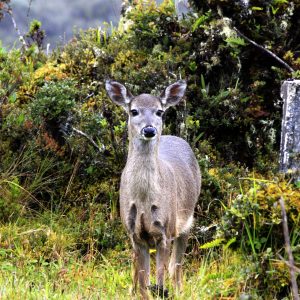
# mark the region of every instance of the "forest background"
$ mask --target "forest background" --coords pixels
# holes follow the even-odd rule
[[[191,144],[201,167],[203,178],[202,192],[195,214],[195,223],[186,257],[185,267],[184,292],[175,299],[292,299],[289,264],[285,247],[279,198],[284,199],[290,233],[290,242],[295,260],[294,270],[298,270],[300,257],[299,233],[300,185],[293,180],[293,174],[280,174],[278,165],[282,109],[280,87],[283,80],[300,77],[300,5],[299,1],[276,0],[222,1],[189,1],[192,8],[187,14],[178,16],[173,0],[165,0],[159,5],[150,1],[127,1],[123,7],[121,20],[84,30],[78,28],[66,43],[58,42],[48,53],[43,23],[36,19],[29,22],[27,33],[19,32],[20,43],[11,48],[1,45],[0,53],[0,299],[99,299],[128,299],[132,285],[130,273],[130,245],[119,220],[118,193],[120,175],[126,161],[127,145],[127,126],[125,113],[108,101],[103,84],[108,77],[125,83],[134,95],[144,92],[159,95],[166,85],[181,78],[187,79],[188,87],[185,100],[175,109],[170,108],[165,118],[165,133],[181,136]],[[13,1],[0,1],[0,25],[16,16],[10,6]],[[98,1],[90,1],[96,8]]]

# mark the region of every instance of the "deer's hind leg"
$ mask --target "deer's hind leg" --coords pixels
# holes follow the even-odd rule
[[[187,246],[188,238],[189,233],[184,232],[180,235],[174,240],[171,257],[169,265],[169,273],[177,290],[180,291],[182,287],[182,260]]]

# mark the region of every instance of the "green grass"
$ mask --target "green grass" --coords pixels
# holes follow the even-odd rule
[[[8,261],[1,263],[1,268],[0,291],[1,299],[100,299],[128,299],[130,284],[130,272],[128,266],[121,263],[117,264],[116,259],[111,263],[106,261],[95,263],[95,261],[90,262],[74,259],[66,263],[62,260],[55,262],[48,263],[44,262],[23,262],[21,266],[14,265]]]
[[[61,227],[56,223],[48,225],[43,216],[21,225],[11,224],[0,226],[0,238],[1,242],[0,257],[0,299],[128,299],[130,284],[130,251],[111,251],[104,254],[95,251],[80,255],[80,250],[75,250],[81,246],[76,244],[67,227]],[[80,224],[73,224],[75,228]]]
[[[76,241],[82,225],[80,221],[76,223],[70,215],[61,216],[49,212],[26,219],[21,219],[13,223],[0,225],[0,299],[120,299],[132,299],[131,261],[132,257],[129,244],[123,249],[109,249],[103,250],[95,249],[93,240],[89,240],[91,244],[86,252],[82,252],[82,243]],[[187,255],[184,267],[184,289],[180,295],[174,295],[174,299],[237,299],[245,287],[245,281],[248,275],[244,272],[245,266],[245,261],[241,255],[228,249],[210,249],[203,251],[202,256],[191,253]],[[167,279],[167,284],[172,293],[171,281]],[[155,274],[153,264],[151,274]],[[252,268],[251,263],[249,263],[249,270]],[[151,281],[154,282],[154,275]]]

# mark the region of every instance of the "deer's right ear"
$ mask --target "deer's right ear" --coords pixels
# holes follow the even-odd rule
[[[125,86],[115,81],[109,80],[107,80],[105,84],[105,87],[108,94],[112,101],[118,105],[123,106],[125,109],[131,101],[133,97],[131,93],[125,87]]]

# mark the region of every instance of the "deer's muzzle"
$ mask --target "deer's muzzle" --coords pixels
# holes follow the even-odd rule
[[[141,132],[142,136],[144,136],[146,138],[152,138],[156,136],[157,132],[156,128],[152,126],[147,126],[143,128]]]

